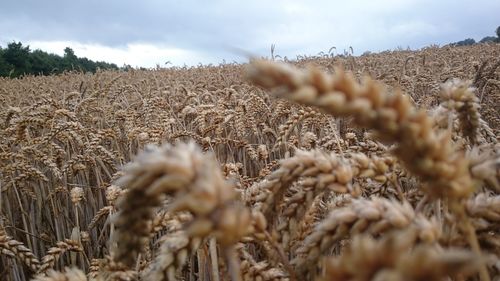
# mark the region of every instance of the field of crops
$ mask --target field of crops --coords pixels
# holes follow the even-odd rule
[[[71,73],[48,77],[0,78],[0,280],[203,280],[321,280],[384,281],[465,280],[500,280],[500,88],[500,44],[480,44],[468,47],[431,47],[418,51],[398,51],[358,56],[304,56],[289,62],[256,60],[246,65],[234,64],[121,72],[104,71],[93,74]]]

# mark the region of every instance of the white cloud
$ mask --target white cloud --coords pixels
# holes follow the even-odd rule
[[[27,43],[31,49],[39,49],[60,55],[64,55],[64,48],[68,47],[72,48],[78,57],[86,57],[92,60],[99,61],[104,61],[117,64],[119,66],[126,64],[133,66],[155,67],[158,64],[163,66],[168,61],[174,65],[195,65],[200,62],[205,63],[209,63],[206,57],[193,51],[183,49],[143,43],[131,43],[122,48],[115,48],[98,44],[83,44],[78,42],[64,41],[32,41]]]

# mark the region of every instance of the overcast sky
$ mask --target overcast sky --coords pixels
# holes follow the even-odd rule
[[[57,0],[0,0],[0,45],[4,47],[13,40],[28,44],[33,48],[63,55],[66,45],[74,49],[76,55],[123,65],[151,67],[169,61],[176,65],[195,65],[199,63],[219,63],[224,59],[228,62],[246,60],[244,52],[262,56],[269,56],[271,43],[276,45],[275,54],[292,58],[302,54],[317,54],[322,51],[327,52],[334,45],[339,52],[352,46],[356,55],[368,51],[379,51],[401,47],[420,48],[430,44],[444,44],[468,38],[479,40],[485,36],[492,36],[500,21],[500,0],[366,0],[298,1],[272,0],[236,1],[222,0],[208,1],[176,0],[145,0],[141,1],[121,0],[93,0],[79,1]]]

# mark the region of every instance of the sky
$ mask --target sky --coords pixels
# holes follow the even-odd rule
[[[352,47],[356,56],[366,51],[374,52],[395,49],[399,47],[417,49],[433,44],[441,45],[469,38],[479,40],[486,36],[493,36],[500,23],[500,0],[334,0],[308,1],[304,0],[246,1],[214,0],[210,1],[178,0],[88,0],[84,1],[52,0],[0,0],[0,46],[5,47],[9,42],[18,41],[37,49],[62,55],[66,46],[72,48],[77,56],[124,65],[151,67],[157,65],[192,65],[227,62],[245,62],[249,54],[255,56],[270,56],[271,44],[275,45],[275,55],[292,59],[299,55],[315,55],[321,52],[327,53],[333,47],[340,53]]]

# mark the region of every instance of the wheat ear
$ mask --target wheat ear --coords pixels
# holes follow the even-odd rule
[[[397,91],[392,93],[387,92],[381,84],[368,78],[361,84],[357,83],[352,76],[340,69],[336,69],[335,75],[328,75],[315,68],[301,71],[284,64],[258,60],[251,63],[247,71],[249,79],[256,84],[268,89],[275,89],[276,94],[306,105],[315,106],[335,116],[352,116],[358,126],[374,129],[379,139],[388,142],[396,143],[395,153],[403,162],[409,170],[420,177],[426,184],[426,191],[433,196],[459,199],[468,197],[474,189],[468,167],[468,162],[464,155],[455,151],[451,138],[448,134],[437,135],[433,130],[433,121],[424,110],[419,110],[414,107],[408,96]]]
[[[32,272],[37,272],[40,264],[39,260],[35,257],[31,250],[25,247],[23,243],[18,241],[7,235],[7,234],[3,228],[4,227],[0,227],[0,249],[2,249],[2,254],[5,250],[5,252],[11,254],[16,258],[27,266]]]

